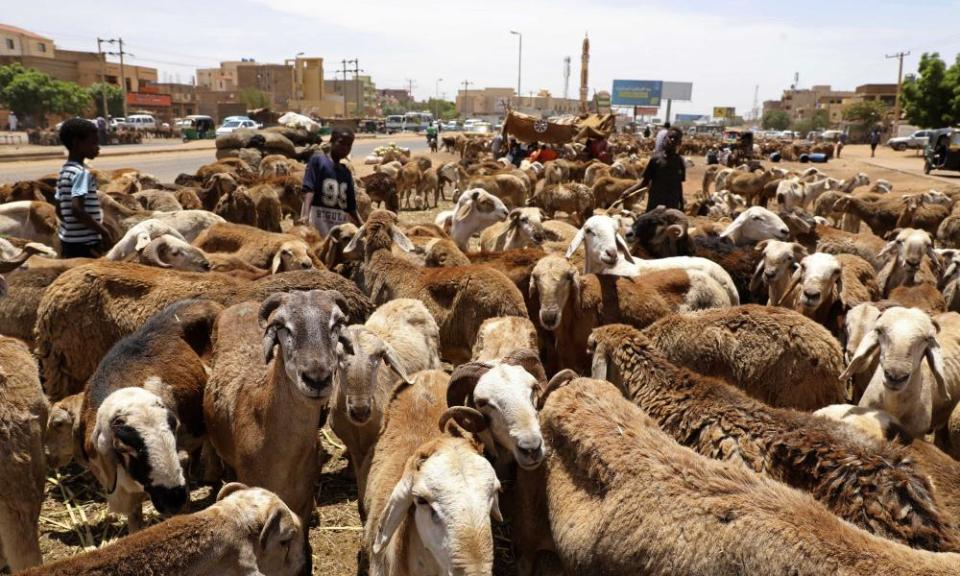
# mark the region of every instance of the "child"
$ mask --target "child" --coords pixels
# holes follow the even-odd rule
[[[354,134],[351,129],[338,128],[333,131],[330,141],[330,155],[318,153],[311,157],[306,170],[302,185],[303,201],[301,220],[309,223],[325,238],[335,226],[351,221],[359,227],[362,223],[357,210],[354,182],[348,167],[339,162],[350,154],[354,140]]]
[[[59,222],[58,234],[61,244],[61,258],[76,258],[80,257],[95,258],[99,255],[101,240],[111,241],[110,234],[102,224],[102,213],[98,197],[96,180],[84,166],[84,160],[96,158],[99,153],[98,128],[92,122],[79,118],[71,118],[63,123],[59,132],[61,143],[68,149],[68,160],[60,170],[57,186],[56,197]]]

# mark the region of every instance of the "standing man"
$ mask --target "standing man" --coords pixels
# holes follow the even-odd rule
[[[658,132],[655,139],[655,146],[654,153],[662,153],[664,150],[664,145],[667,135],[668,131],[670,130],[671,126],[670,122],[666,122],[663,126]]]
[[[875,151],[879,143],[880,139],[880,133],[878,129],[874,128],[872,132],[870,137],[871,157],[875,157]]]
[[[329,156],[322,152],[314,154],[308,162],[302,186],[304,196],[301,214],[301,220],[316,228],[322,237],[326,237],[332,228],[349,221],[360,227],[362,222],[357,212],[356,198],[353,178],[349,168],[339,162],[350,154],[354,140],[354,132],[347,128],[339,128],[332,131]]]
[[[15,113],[11,111],[10,116],[9,114],[8,121],[10,132],[17,131],[18,123],[18,119]]]
[[[655,154],[648,163],[641,179],[640,188],[649,187],[647,210],[648,212],[660,205],[670,208],[683,210],[684,205],[682,184],[685,180],[685,165],[684,160],[678,153],[679,146],[682,140],[682,132],[677,128],[670,128],[664,138],[663,152]]]

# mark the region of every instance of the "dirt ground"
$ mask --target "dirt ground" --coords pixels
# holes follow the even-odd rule
[[[67,468],[50,473],[40,522],[42,551],[45,562],[73,555],[82,550],[101,546],[125,534],[124,523],[107,514],[105,502],[92,475],[74,464]],[[357,574],[357,554],[360,547],[362,528],[357,509],[357,490],[354,482],[342,475],[347,462],[343,455],[344,448],[327,428],[322,440],[331,457],[323,468],[318,488],[316,513],[311,523],[310,540],[313,550],[313,573],[326,576],[349,576]],[[960,184],[960,180],[948,175],[935,180],[920,175],[921,161],[911,161],[912,152],[898,153],[881,149],[878,159],[870,160],[868,147],[846,147],[841,159],[817,166],[833,177],[844,178],[864,171],[874,180],[883,178],[893,182],[895,193],[924,191],[934,188],[944,191]],[[495,539],[498,555],[496,574],[510,574],[508,527],[497,527]],[[401,212],[402,224],[432,223],[438,211],[451,207],[450,201],[441,201],[440,208],[419,212]],[[689,202],[700,187],[704,166],[702,158],[694,158],[695,166],[689,170],[684,192]],[[216,489],[196,484],[191,496],[190,510],[199,510],[209,505],[215,497]],[[160,520],[150,504],[145,504],[147,522],[154,523]],[[457,159],[452,155],[441,153],[429,156],[436,163]],[[358,161],[356,167],[360,176],[369,173],[373,168]],[[805,168],[810,165],[783,163],[784,167]]]

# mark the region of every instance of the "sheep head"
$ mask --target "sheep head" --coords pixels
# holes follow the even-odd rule
[[[538,208],[528,207],[526,208],[516,208],[510,211],[508,215],[509,228],[514,234],[521,236],[521,242],[525,247],[532,244],[539,245],[544,241],[545,235],[542,223],[543,219],[543,212]]]
[[[165,234],[154,239],[145,246],[139,250],[141,262],[146,265],[192,272],[205,272],[211,270],[211,265],[203,251],[182,240],[170,235]]]
[[[464,191],[458,199],[453,214],[450,235],[461,249],[466,249],[470,237],[474,234],[497,222],[505,220],[508,214],[508,210],[501,199],[480,188],[475,188]]]
[[[740,214],[719,236],[728,238],[736,244],[750,244],[769,239],[788,240],[790,233],[789,229],[782,219],[771,211],[759,206],[753,206]]]
[[[819,310],[830,305],[839,300],[842,289],[842,267],[840,261],[833,255],[822,253],[816,253],[803,258],[795,273],[791,285],[785,294],[790,294],[795,287],[799,286],[800,292],[797,297],[797,301],[803,314],[807,316],[812,316]]]
[[[251,488],[239,483],[233,482],[224,486],[217,495],[217,502],[211,507],[222,511],[222,517],[236,519],[238,525],[249,531],[247,535],[249,541],[256,544],[252,546],[258,571],[265,574],[295,574],[301,571],[306,559],[304,534],[302,522],[276,494],[261,488]]]
[[[769,287],[773,287],[784,284],[799,267],[799,263],[808,255],[806,249],[801,245],[797,243],[774,240],[764,240],[756,245],[755,250],[761,252],[761,257],[751,279],[750,288],[751,292],[758,292],[762,283]],[[776,295],[781,298],[783,294],[778,291]],[[778,302],[770,302],[775,305]]]
[[[358,426],[365,424],[370,418],[373,412],[374,395],[378,387],[380,371],[389,368],[405,383],[412,384],[400,358],[394,348],[361,325],[353,325],[346,328],[345,335],[350,341],[352,351],[344,357],[344,366],[342,384],[348,418]]]
[[[879,256],[881,260],[895,259],[895,265],[903,267],[911,278],[915,278],[920,269],[924,257],[929,257],[935,272],[939,272],[942,267],[939,257],[934,250],[932,237],[927,231],[910,228],[906,228],[901,230],[897,230],[894,239],[889,242],[881,252]]]
[[[354,254],[363,241],[365,259],[369,259],[373,254],[380,250],[385,250],[389,251],[394,243],[405,251],[410,252],[414,251],[414,247],[411,241],[397,227],[398,217],[392,212],[384,210],[374,210],[344,249],[344,255]]]
[[[529,285],[530,296],[538,296],[540,304],[539,321],[542,327],[547,330],[556,330],[560,325],[563,319],[562,315],[569,299],[573,298],[575,307],[579,302],[580,284],[579,274],[574,266],[566,259],[558,255],[547,255],[539,260],[532,270]]]
[[[311,257],[309,248],[304,241],[298,239],[283,242],[274,254],[271,265],[271,272],[275,274],[279,272],[310,269],[315,268]]]
[[[633,264],[634,260],[625,239],[620,234],[618,221],[610,216],[594,215],[587,219],[570,244],[565,255],[568,259],[574,254],[581,243],[585,244],[585,250],[586,256],[584,273],[600,273],[605,270],[616,266],[621,258]]]
[[[112,392],[97,409],[95,426],[89,440],[91,452],[96,452],[97,457],[91,459],[91,469],[111,495],[120,487],[131,493],[146,492],[157,510],[163,514],[175,513],[181,509],[188,500],[188,490],[177,452],[176,441],[177,417],[158,396],[141,387],[127,387]]]
[[[274,360],[275,348],[279,346],[281,354],[276,360],[287,381],[306,397],[326,402],[331,393],[334,373],[339,368],[344,354],[352,352],[352,343],[343,334],[348,317],[341,311],[347,307],[346,300],[339,292],[331,290],[313,290],[308,292],[274,293],[262,303],[259,312],[259,322],[263,331],[263,351],[266,364]]]

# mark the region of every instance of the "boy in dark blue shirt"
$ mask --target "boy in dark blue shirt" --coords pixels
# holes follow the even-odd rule
[[[321,236],[326,237],[332,228],[349,221],[358,226],[362,224],[357,211],[355,189],[352,175],[347,166],[341,164],[339,160],[348,157],[355,137],[350,129],[337,129],[332,132],[330,143],[331,147],[329,155],[321,153],[315,154],[308,163],[303,182],[302,190],[304,194],[301,218],[319,231]]]

